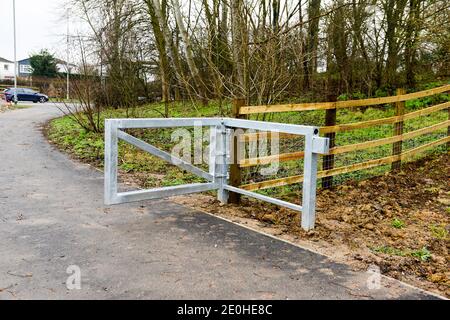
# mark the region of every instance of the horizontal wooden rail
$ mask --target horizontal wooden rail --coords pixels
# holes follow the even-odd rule
[[[301,111],[320,110],[335,109],[368,106],[384,104],[389,104],[404,101],[421,98],[445,92],[450,91],[450,85],[446,85],[436,88],[407,94],[387,97],[363,99],[359,100],[340,101],[334,102],[312,103],[289,104],[273,105],[247,106],[240,108],[239,113],[241,115],[263,113],[290,112],[291,111]]]
[[[355,144],[348,145],[344,146],[336,147],[330,150],[330,154],[339,154],[372,148],[385,145],[390,144],[401,141],[409,140],[422,135],[434,132],[441,129],[447,128],[450,124],[450,120],[448,120],[425,128],[405,133],[402,135],[394,136],[386,138]]]
[[[269,164],[275,161],[282,162],[283,162],[300,159],[304,158],[304,153],[305,152],[301,151],[299,152],[287,153],[255,158],[244,159],[240,161],[240,167],[248,167],[260,165],[264,165]]]
[[[448,136],[437,140],[423,145],[406,151],[401,154],[373,160],[344,167],[329,170],[321,172],[322,177],[329,176],[334,176],[346,173],[348,173],[365,169],[368,169],[382,165],[390,164],[396,161],[406,160],[422,152],[427,149],[446,143],[450,140]]]
[[[329,154],[339,154],[361,150],[372,148],[397,142],[407,140],[442,129],[450,127],[450,120],[446,120],[446,121],[424,128],[409,132],[402,135],[395,136],[361,143],[335,147],[330,150]],[[274,161],[283,162],[302,159],[304,156],[304,152],[295,152],[293,153],[288,153],[263,157],[244,159],[240,161],[240,167],[247,167],[270,164]]]
[[[450,136],[448,136],[429,143],[412,149],[402,153],[402,154],[368,161],[334,169],[318,172],[317,178],[321,178],[325,177],[338,175],[371,168],[392,163],[396,161],[406,160],[430,148],[438,146],[450,142]],[[243,185],[240,188],[251,191],[267,189],[300,183],[303,181],[303,176],[292,176],[290,177],[277,179]]]
[[[243,142],[245,141],[250,142],[257,141],[261,139],[266,139],[271,140],[272,138],[272,132],[262,131],[263,132],[254,133],[250,133],[240,134],[239,137],[239,141]],[[285,139],[302,138],[301,136],[297,135],[282,133],[278,133],[275,135],[275,139],[279,139],[281,140]]]
[[[362,129],[374,126],[388,124],[392,124],[403,121],[409,120],[420,117],[428,115],[445,109],[450,108],[450,102],[447,102],[440,104],[412,112],[404,114],[403,116],[394,116],[386,118],[377,119],[354,123],[325,127],[320,127],[320,133],[324,134],[334,132],[334,133],[354,130],[358,129]]]
[[[424,116],[446,109],[450,108],[450,102],[446,102],[433,106],[429,107],[419,110],[408,113],[402,116],[395,116],[384,118],[353,123],[333,126],[323,127],[320,128],[320,132],[321,134],[342,132],[371,127],[379,125],[392,124],[403,121],[409,120],[420,117]],[[267,139],[271,139],[271,134],[266,132],[259,132],[257,133],[249,133],[240,135],[239,138],[242,141],[256,141],[267,136]],[[295,135],[279,133],[276,137],[280,139],[288,139],[297,138],[300,136]]]

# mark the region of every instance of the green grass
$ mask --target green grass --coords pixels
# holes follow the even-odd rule
[[[431,254],[429,250],[425,247],[422,247],[424,248],[412,252],[409,254],[413,257],[415,257],[419,259],[424,262],[428,261],[431,257]]]
[[[14,105],[13,104],[12,109],[28,109],[32,107],[28,105],[27,105]]]
[[[76,99],[59,98],[57,98],[53,97],[49,99],[49,102],[60,103],[64,102],[65,103],[76,103],[80,102]]]
[[[443,225],[431,225],[430,228],[431,233],[434,238],[441,239],[446,239],[448,236],[448,232],[446,229],[445,224]]]
[[[383,247],[374,248],[373,251],[379,253],[381,253],[389,255],[405,257],[413,257],[418,259],[423,262],[424,262],[428,261],[431,257],[431,252],[425,247],[415,250],[410,249],[406,249],[404,250],[388,246],[381,246]]]
[[[398,229],[402,229],[405,225],[404,221],[400,220],[402,219],[395,218],[392,222],[391,224],[394,228]]]
[[[143,152],[128,144],[119,141],[119,169],[129,173],[145,172],[151,174],[145,183],[147,187],[177,185],[185,183],[201,182],[201,179],[191,174],[184,172],[160,159]],[[48,133],[49,139],[84,161],[93,163],[102,168],[104,153],[103,134],[99,133],[88,132],[82,128],[71,117],[66,116],[50,122]],[[171,117],[208,117],[217,116],[216,110],[220,109],[216,104],[212,104],[207,107],[203,106],[196,106],[190,103],[177,103],[171,105]],[[132,134],[167,151],[171,150],[176,143],[170,139],[172,130],[133,130]],[[151,104],[129,110],[129,116],[136,118],[159,118],[164,110],[164,104]],[[101,113],[101,124],[107,118],[123,118],[127,116],[127,111],[122,109],[115,110],[111,109]],[[230,106],[224,106],[224,111],[229,112]],[[200,165],[205,169],[205,165]]]
[[[379,126],[337,133],[335,141],[336,146],[342,146],[390,137],[393,135],[393,125],[380,125]],[[303,112],[291,112],[261,115],[252,115],[251,119],[297,124],[324,126],[325,111],[307,111]],[[390,105],[376,107],[338,110],[337,115],[337,123],[342,124],[358,122],[390,117],[395,115],[394,107]],[[335,167],[340,167],[379,158],[387,157],[392,155],[392,143],[382,146],[341,154],[335,156]],[[430,115],[404,121],[404,133],[427,127],[444,121],[448,119],[447,109]],[[358,171],[338,176],[333,179],[338,184],[351,179],[359,180],[382,174],[389,170],[391,166],[381,166],[371,169]],[[442,94],[431,97],[407,101],[405,108],[407,113],[450,100],[449,95]],[[403,143],[403,150],[406,151],[446,136],[448,130],[446,128],[413,139],[407,140]],[[290,176],[292,171],[297,175],[301,173],[302,161],[295,161],[281,164],[281,171],[286,176]],[[250,170],[247,174],[247,178],[257,181],[280,178],[280,175],[268,177],[258,177],[254,175],[255,170]],[[296,149],[293,141],[287,141],[282,144],[281,151],[288,152]],[[445,146],[440,146],[431,151],[445,151]],[[303,144],[297,142],[297,150],[302,148]],[[274,193],[270,191],[263,191],[267,194]],[[322,164],[318,163],[320,169]],[[427,151],[424,155],[431,152]]]
[[[399,249],[388,246],[384,246],[380,247],[373,249],[374,252],[386,254],[390,255],[401,256],[407,256],[407,252],[404,251]]]
[[[159,159],[142,152],[127,144],[120,142],[119,155],[119,165],[121,170],[132,173],[146,172],[150,176],[145,183],[147,187],[183,184],[202,181],[191,174],[185,173]],[[85,131],[78,124],[68,117],[53,120],[50,124],[49,138],[62,147],[87,162],[93,162],[101,168],[103,164],[103,135]],[[250,119],[298,124],[324,126],[325,111],[307,111],[259,115],[252,115]],[[370,128],[338,133],[336,137],[336,146],[358,143],[392,136],[393,125],[382,125]],[[364,109],[349,109],[339,110],[337,115],[338,123],[351,123],[394,116],[394,110],[391,105]],[[209,117],[220,116],[218,102],[212,102],[208,106],[198,105],[188,102],[170,104],[170,117]],[[127,116],[137,118],[149,118],[162,117],[164,110],[164,103],[155,103],[127,110],[120,109],[116,110],[110,109],[101,113],[101,124],[107,118],[123,118]],[[335,167],[347,166],[356,163],[392,155],[392,145],[386,145],[366,150],[346,153],[335,157]],[[303,161],[282,162],[276,175],[262,176],[258,174],[259,166],[243,170],[244,183],[251,181],[260,181],[302,174]],[[132,134],[169,152],[176,143],[171,138],[172,130],[139,130],[131,130]],[[429,126],[449,119],[447,110],[410,120],[404,122],[404,133]],[[391,167],[386,165],[372,169],[359,171],[342,175],[334,178],[336,183],[341,183],[349,179],[358,180],[385,173]],[[407,150],[446,136],[447,128],[404,142],[402,150]],[[408,101],[405,112],[409,112],[449,100],[448,95],[439,95],[435,97]],[[299,185],[282,187],[260,191],[262,193],[279,197],[283,199],[298,199]],[[303,149],[303,139],[283,140],[280,146],[280,153],[297,151]],[[223,116],[230,116],[231,106],[227,103],[222,106]],[[429,151],[434,152],[445,150],[445,145]],[[208,169],[204,163],[201,168]],[[323,164],[319,163],[319,169]]]

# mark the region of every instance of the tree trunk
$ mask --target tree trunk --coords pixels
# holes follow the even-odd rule
[[[317,68],[317,49],[318,45],[319,23],[319,19],[321,0],[310,0],[308,7],[308,35],[305,53],[306,53],[304,64],[304,86],[306,90],[310,89],[310,85],[311,79],[315,73]]]
[[[191,41],[186,29],[181,13],[181,7],[178,0],[172,0],[173,9],[177,25],[185,45],[185,54],[187,63],[195,83],[195,85],[201,98],[203,103],[207,102],[207,97],[205,87],[203,83],[198,69],[195,63],[193,54]]]
[[[391,91],[398,85],[397,72],[398,64],[399,42],[399,38],[397,34],[400,22],[407,0],[388,0],[385,5],[386,19],[387,26],[386,33],[387,47],[386,74],[386,83]]]
[[[420,8],[421,0],[409,0],[409,11],[406,29],[405,54],[405,63],[406,83],[408,87],[412,88],[416,85],[415,76],[415,65],[416,45],[419,26],[420,18]]]
[[[246,71],[246,58],[245,54],[246,48],[245,49],[246,44],[244,40],[247,31],[244,25],[243,12],[243,4],[242,0],[233,0],[231,5],[232,27],[232,47],[234,67],[237,83],[237,88],[235,91],[235,96],[239,98],[247,97],[247,85],[246,78],[247,78]]]
[[[162,102],[166,103],[170,101],[170,70],[167,44],[161,27],[160,22],[156,13],[156,9],[154,5],[151,0],[146,0],[149,16],[150,14],[151,23],[159,57],[159,68],[161,80],[162,92]],[[165,116],[168,117],[168,107],[165,111]]]

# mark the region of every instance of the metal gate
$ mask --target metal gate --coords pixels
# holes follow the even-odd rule
[[[213,190],[218,190],[218,200],[226,204],[228,200],[228,192],[233,192],[302,212],[301,224],[303,229],[309,230],[314,228],[315,220],[315,211],[318,155],[329,153],[329,139],[319,137],[319,131],[318,127],[255,121],[227,118],[181,118],[159,119],[111,119],[105,120],[105,181],[104,188],[106,205],[113,205],[137,201],[166,198],[172,196],[196,193]],[[304,167],[302,195],[302,206],[298,205],[228,185],[229,171],[228,159],[230,154],[229,131],[238,129],[246,129],[268,131],[304,136],[305,140],[304,155]],[[118,192],[118,143],[119,139],[168,162],[180,168],[205,179],[208,183],[199,183],[126,192]],[[176,157],[145,142],[123,131],[123,129],[133,129],[142,128],[151,129],[160,128],[193,127],[199,124],[205,127],[210,127],[209,166],[209,172],[204,171],[188,162]]]

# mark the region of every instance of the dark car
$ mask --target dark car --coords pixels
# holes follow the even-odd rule
[[[28,88],[17,88],[17,100],[20,101],[28,101],[36,103],[38,102],[43,103],[47,102],[49,100],[48,96],[40,93]],[[15,97],[15,89],[13,88],[9,88],[4,91],[5,97],[7,102],[11,102],[14,101]]]

